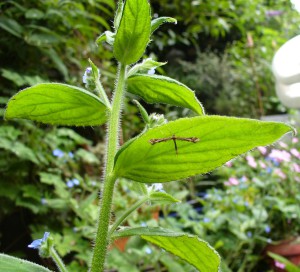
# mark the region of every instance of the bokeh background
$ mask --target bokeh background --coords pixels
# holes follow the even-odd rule
[[[279,118],[297,126],[299,119],[297,110],[288,108],[279,101],[275,91],[275,83],[271,68],[272,59],[280,46],[300,32],[299,1],[275,0],[172,0],[151,0],[153,17],[168,16],[178,19],[178,25],[166,24],[156,31],[144,55],[169,64],[157,69],[156,73],[170,76],[182,82],[191,88],[205,107],[207,114],[214,114],[262,119]],[[7,121],[0,120],[0,251],[40,263],[54,269],[52,261],[38,258],[37,252],[26,248],[32,239],[41,238],[45,231],[50,231],[55,240],[56,248],[72,271],[87,271],[97,214],[98,192],[101,181],[105,127],[72,128],[47,126],[23,120]],[[223,259],[223,271],[284,271],[283,267],[266,256],[267,247],[278,241],[298,237],[300,230],[300,158],[298,138],[295,136],[281,141],[272,147],[262,148],[239,158],[210,174],[164,185],[164,190],[182,201],[181,205],[165,206],[145,206],[131,217],[126,224],[132,226],[144,225],[168,227],[196,234],[216,248]],[[100,68],[102,83],[110,96],[114,85],[116,66],[111,47],[107,43],[97,47],[94,40],[104,31],[111,30],[116,1],[110,0],[34,0],[0,1],[0,100],[2,117],[8,99],[19,90],[41,82],[61,82],[84,87],[82,77],[90,58]],[[107,271],[194,271],[192,267],[178,259],[136,238],[132,238],[114,245],[109,251]],[[122,137],[122,143],[140,133],[143,127],[138,110],[132,102],[133,97],[128,95],[124,107]],[[120,180],[115,192],[114,209],[116,217],[139,197],[130,181]],[[147,105],[140,101],[148,111],[163,114],[169,120],[194,114],[188,110],[162,105]]]

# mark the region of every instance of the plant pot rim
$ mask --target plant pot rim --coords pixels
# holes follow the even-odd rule
[[[293,237],[280,241],[279,241],[275,244],[271,244],[267,246],[266,245],[265,251],[267,252],[269,251],[282,256],[289,256],[300,255],[300,236],[295,236],[297,237]]]

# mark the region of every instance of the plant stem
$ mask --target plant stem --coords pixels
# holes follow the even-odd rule
[[[149,197],[147,196],[145,196],[138,201],[126,211],[119,217],[111,228],[109,232],[109,236],[111,236],[121,223],[133,212],[137,209],[143,204],[149,200]]]
[[[253,80],[255,85],[257,100],[259,114],[258,114],[260,118],[264,115],[264,110],[262,96],[260,85],[259,83],[257,74],[255,66],[255,61],[253,47],[249,47],[250,57],[251,71],[252,69]]]
[[[56,251],[53,246],[50,249],[50,255],[52,259],[53,259],[57,266],[60,271],[61,272],[68,272],[68,271],[65,266],[63,262],[60,257]]]
[[[108,108],[110,112],[111,110],[111,105],[109,101],[105,91],[101,83],[99,78],[95,80],[96,89],[99,97],[102,98],[103,98],[105,104]]]
[[[124,93],[126,69],[125,65],[120,64],[118,73],[117,82],[112,104],[112,110],[109,116],[107,144],[106,163],[106,170],[105,168],[103,187],[100,202],[100,208],[98,220],[98,224],[93,255],[91,267],[91,272],[103,272],[104,270],[105,259],[109,240],[108,237],[108,231],[110,219],[113,193],[116,179],[113,173],[114,158],[118,148],[119,130],[119,126],[122,102]]]

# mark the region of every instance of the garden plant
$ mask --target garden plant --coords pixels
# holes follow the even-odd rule
[[[174,181],[209,172],[221,166],[230,160],[256,147],[269,145],[294,129],[286,124],[231,117],[205,115],[204,109],[192,90],[180,82],[165,76],[160,76],[153,73],[156,68],[165,64],[148,58],[140,61],[155,31],[163,23],[176,23],[175,19],[168,17],[161,17],[151,20],[150,6],[147,0],[128,0],[124,2],[119,1],[114,20],[114,32],[106,31],[96,41],[100,47],[103,41],[113,47],[113,53],[118,65],[115,89],[110,100],[100,81],[101,72],[90,59],[90,67],[86,69],[83,79],[87,89],[59,83],[42,83],[22,90],[9,100],[5,113],[5,119],[23,118],[51,125],[74,126],[98,126],[106,124],[107,130],[104,169],[100,190],[99,213],[89,271],[94,272],[104,271],[108,248],[112,241],[120,237],[137,236],[183,259],[200,271],[220,271],[220,256],[208,243],[197,236],[186,233],[155,227],[123,227],[122,223],[137,209],[146,203],[173,203],[178,202],[174,197],[160,190],[160,186],[151,184]],[[163,103],[190,109],[196,116],[189,118],[183,118],[170,122],[160,115],[147,113],[140,103],[136,102],[145,125],[144,130],[137,136],[129,140],[120,147],[119,142],[121,127],[122,106],[125,102],[124,98],[127,93],[135,94],[148,103]],[[140,198],[118,218],[111,218],[113,195],[116,182],[122,178],[135,183],[141,193]],[[70,271],[55,250],[55,242],[50,232],[45,232],[43,237],[32,242],[29,247],[38,249],[41,257],[51,257],[60,271]],[[0,269],[7,271],[49,271],[49,269],[32,263],[1,254]]]

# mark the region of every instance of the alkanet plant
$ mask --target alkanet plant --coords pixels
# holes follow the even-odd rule
[[[103,179],[97,228],[90,268],[91,272],[104,272],[105,261],[109,245],[115,238],[136,235],[187,261],[200,271],[205,272],[219,271],[220,259],[218,254],[207,242],[203,241],[197,236],[165,229],[144,227],[134,228],[119,228],[123,221],[136,209],[147,202],[172,203],[178,201],[164,192],[149,191],[145,184],[162,183],[181,179],[211,171],[233,158],[258,146],[269,145],[294,129],[289,126],[281,123],[217,116],[204,115],[204,110],[193,91],[183,84],[166,76],[159,76],[152,73],[154,68],[165,64],[148,59],[138,62],[142,57],[153,33],[164,22],[177,22],[173,18],[161,17],[151,21],[150,5],[147,0],[128,0],[119,2],[114,21],[114,32],[107,31],[97,39],[97,43],[106,42],[112,46],[115,57],[119,64],[116,83],[112,98],[108,98],[100,80],[99,69],[90,61],[91,69],[86,72],[84,80],[88,86],[94,88],[93,92],[78,87],[57,83],[49,83],[39,84],[20,91],[9,100],[4,119],[23,118],[54,125],[85,126],[107,125],[105,168]],[[138,96],[148,103],[164,103],[187,108],[196,113],[196,117],[179,119],[172,122],[167,122],[159,117],[155,122],[155,115],[149,115],[139,103],[137,103],[146,124],[142,133],[119,148],[122,105],[127,91]],[[139,182],[143,194],[139,200],[111,225],[111,210],[114,187],[119,177]],[[60,271],[68,271],[62,263],[57,265]],[[4,260],[11,258],[4,255],[0,257]],[[187,138],[195,141],[182,140]],[[152,69],[151,74],[146,72]]]

